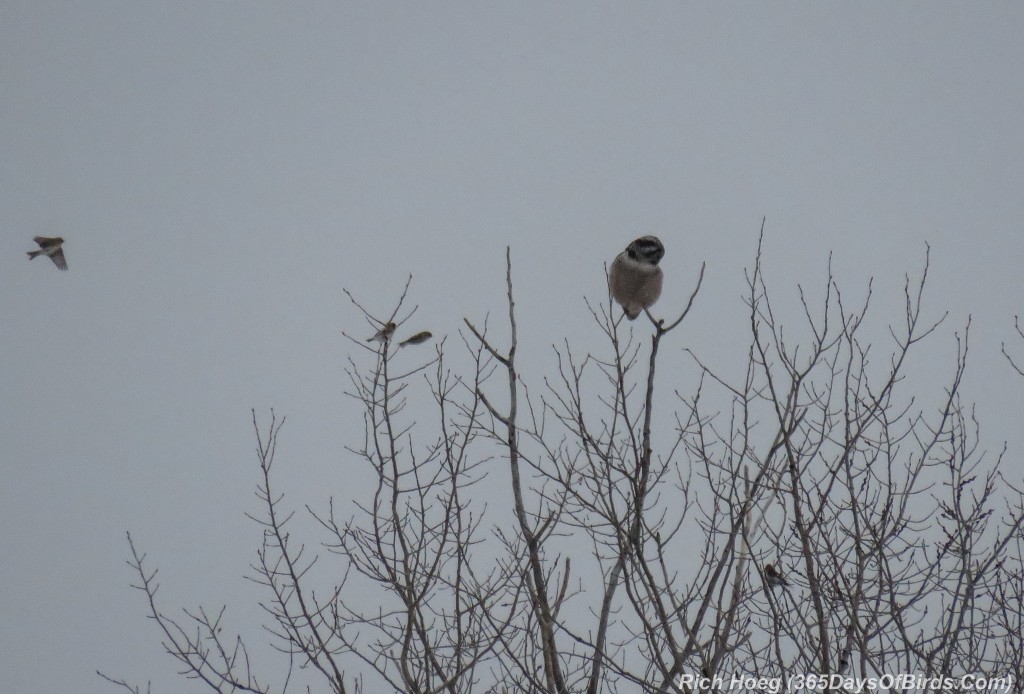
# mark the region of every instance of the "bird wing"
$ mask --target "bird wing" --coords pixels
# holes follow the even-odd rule
[[[68,268],[64,254],[62,249],[58,248],[51,256],[51,259],[58,268],[63,271],[66,271]]]
[[[47,249],[56,246],[60,246],[62,242],[57,239],[59,238],[51,237],[45,237],[37,236],[32,239],[42,248]]]

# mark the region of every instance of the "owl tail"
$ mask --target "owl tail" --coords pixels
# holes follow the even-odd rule
[[[633,312],[628,309],[624,309],[624,312],[628,320],[632,321],[636,319],[640,315],[640,311]]]
[[[27,252],[27,256],[28,255],[30,260],[33,259],[42,253],[41,249],[36,251],[31,251]]]

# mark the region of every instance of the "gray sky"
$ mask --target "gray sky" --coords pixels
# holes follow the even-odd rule
[[[345,494],[354,466],[341,448],[361,439],[343,370],[350,347],[340,333],[372,333],[341,292],[344,286],[381,315],[390,309],[410,272],[418,328],[455,336],[461,318],[503,313],[503,248],[512,245],[525,364],[537,374],[553,372],[550,346],[568,332],[580,350],[601,340],[582,302],[604,296],[603,266],[637,234],[657,234],[667,247],[664,315],[680,311],[702,261],[709,263],[705,289],[673,356],[689,345],[729,369],[743,354],[743,271],[752,261],[761,219],[766,216],[766,273],[788,315],[798,317],[795,283],[819,291],[830,251],[838,277],[854,292],[876,277],[876,305],[883,320],[899,314],[903,274],[920,272],[925,242],[933,244],[929,315],[951,314],[935,350],[920,362],[941,379],[952,365],[952,332],[974,314],[967,392],[978,400],[986,448],[1020,441],[1021,388],[998,353],[1020,308],[1024,251],[1024,3],[492,3],[52,2],[0,0],[0,528],[0,692],[110,692],[92,673],[98,668],[141,682],[153,676],[157,691],[201,691],[176,677],[126,566],[128,528],[161,570],[163,606],[230,603],[231,625],[243,629],[261,623],[240,577],[253,557],[260,531],[241,514],[255,508],[256,467],[249,409],[287,415],[279,461],[279,483],[296,505]],[[69,272],[24,256],[39,235],[63,235]]]

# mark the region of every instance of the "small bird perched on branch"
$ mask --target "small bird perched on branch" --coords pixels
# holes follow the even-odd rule
[[[400,343],[398,347],[403,347],[409,345],[416,345],[424,343],[432,337],[432,333],[428,331],[423,331],[413,335]]]
[[[65,272],[68,268],[62,248],[65,239],[58,237],[46,237],[36,236],[32,240],[40,246],[40,250],[30,251],[27,253],[30,260],[40,255],[44,255],[50,258],[57,267]]]
[[[659,298],[662,290],[663,274],[658,264],[666,252],[662,243],[656,236],[647,235],[634,240],[615,258],[610,267],[608,280],[611,296],[623,307],[626,317],[630,320],[636,319],[642,311],[651,307]]]
[[[369,343],[374,341],[384,343],[388,343],[396,329],[397,325],[393,322],[388,322],[384,327],[379,330],[374,336],[365,340]]]
[[[772,564],[765,564],[763,570],[766,584],[772,589],[780,587],[788,588],[790,585],[780,571]]]

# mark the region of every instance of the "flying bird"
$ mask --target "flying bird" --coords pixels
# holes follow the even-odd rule
[[[780,587],[788,588],[790,585],[780,571],[772,564],[765,564],[763,568],[765,580],[766,584],[772,589]]]
[[[662,289],[663,274],[658,264],[664,255],[664,246],[656,236],[647,235],[634,240],[612,262],[608,278],[610,295],[623,307],[626,317],[630,320],[636,319],[642,311],[651,307],[659,299]]]
[[[40,255],[44,255],[50,258],[57,267],[65,272],[68,268],[62,248],[65,239],[58,237],[44,237],[38,236],[33,238],[33,241],[39,245],[40,250],[31,251],[27,253],[30,260]]]
[[[374,341],[384,343],[388,343],[396,329],[397,325],[393,322],[389,322],[372,337],[365,340],[368,342]]]
[[[432,333],[428,331],[422,331],[408,338],[400,343],[398,347],[403,347],[407,345],[417,345],[425,342],[432,337]]]

